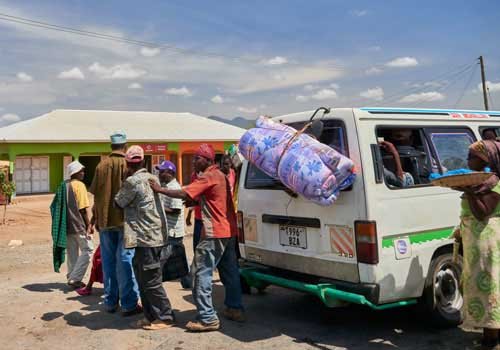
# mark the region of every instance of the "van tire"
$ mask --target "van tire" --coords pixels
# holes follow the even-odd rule
[[[459,326],[463,321],[463,300],[460,288],[460,281],[462,270],[462,258],[460,255],[457,263],[453,262],[453,254],[446,253],[435,257],[431,262],[428,274],[425,283],[424,290],[421,301],[423,302],[427,316],[430,316],[431,320],[436,326],[445,328]]]

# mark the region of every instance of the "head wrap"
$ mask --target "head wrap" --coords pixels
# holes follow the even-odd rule
[[[470,145],[469,148],[470,153],[471,153],[484,161],[489,163],[489,157],[487,148],[484,141],[480,140]]]
[[[198,156],[200,156],[208,159],[212,161],[214,161],[215,157],[215,152],[212,145],[208,144],[201,144],[195,154]]]

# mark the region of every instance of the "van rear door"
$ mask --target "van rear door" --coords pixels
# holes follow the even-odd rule
[[[358,177],[351,188],[341,193],[337,202],[331,206],[323,207],[300,197],[295,197],[278,181],[272,179],[247,162],[243,166],[240,184],[238,207],[243,217],[245,242],[241,246],[242,253],[247,260],[273,267],[327,278],[359,283],[354,232],[354,221],[366,217],[366,210],[357,135],[352,109],[335,110],[323,120],[325,127],[320,141],[335,148],[349,157],[355,162],[358,173]],[[298,129],[309,119],[311,114],[295,115],[291,118],[277,119]]]

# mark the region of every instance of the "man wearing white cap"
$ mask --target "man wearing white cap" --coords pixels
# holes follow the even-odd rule
[[[82,181],[84,177],[84,166],[78,161],[73,161],[67,167],[67,172],[71,179],[66,183],[67,223],[67,238],[66,247],[67,251],[68,285],[75,288],[83,288],[85,285],[82,281],[88,267],[94,248],[90,234],[94,233],[89,220],[88,209],[90,205],[85,184]]]

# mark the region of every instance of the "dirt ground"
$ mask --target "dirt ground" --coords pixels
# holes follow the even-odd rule
[[[52,195],[17,198],[16,203],[9,207],[7,213],[8,223],[0,226],[0,331],[1,336],[0,349],[73,349],[139,349],[143,350],[222,349],[443,349],[474,349],[473,343],[479,339],[478,331],[456,328],[441,330],[431,327],[425,318],[418,317],[418,308],[405,308],[377,313],[364,307],[352,306],[340,309],[327,309],[313,297],[275,287],[268,288],[264,294],[245,295],[244,299],[248,320],[244,325],[222,320],[222,329],[216,332],[201,334],[187,333],[183,325],[196,315],[190,291],[182,290],[179,282],[168,282],[165,286],[176,312],[178,327],[156,332],[130,329],[129,324],[139,317],[123,318],[119,313],[111,314],[101,311],[102,288],[98,284],[92,297],[80,297],[65,285],[65,269],[59,274],[53,272],[52,267],[49,206]],[[221,310],[223,306],[223,287],[218,281],[214,288],[214,298],[217,309]],[[11,240],[22,240],[24,245],[13,247],[7,246]],[[190,244],[190,236],[185,240]]]

